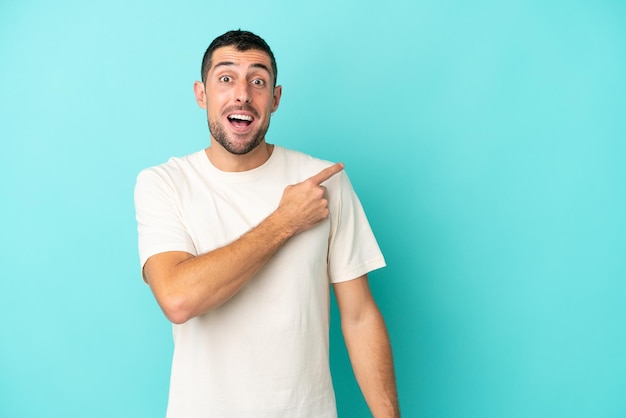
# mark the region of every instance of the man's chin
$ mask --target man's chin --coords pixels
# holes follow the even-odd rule
[[[239,155],[244,155],[249,153],[256,149],[262,142],[262,138],[254,138],[247,142],[243,142],[227,140],[221,140],[218,138],[215,140],[224,148],[232,154]]]
[[[258,147],[263,142],[266,130],[261,132],[262,131],[251,132],[245,135],[238,135],[231,133],[227,133],[226,130],[218,125],[213,125],[209,124],[209,128],[211,133],[212,138],[231,154],[238,155],[244,155],[249,153]]]

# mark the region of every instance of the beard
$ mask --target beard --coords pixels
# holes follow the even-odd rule
[[[211,122],[209,119],[208,124],[211,135],[217,142],[229,152],[236,155],[243,155],[248,153],[255,149],[264,139],[269,126],[269,122],[265,125],[260,127],[255,131],[246,135],[251,135],[251,138],[246,142],[240,143],[242,142],[235,141],[230,138],[221,124],[217,122]]]

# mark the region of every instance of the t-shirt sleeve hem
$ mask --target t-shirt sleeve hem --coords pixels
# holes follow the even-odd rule
[[[195,255],[197,250],[191,246],[180,246],[175,248],[171,246],[166,247],[162,246],[160,247],[153,247],[142,252],[140,256],[140,265],[142,273],[143,269],[148,259],[153,256],[162,253],[176,251],[186,252]]]
[[[364,275],[372,271],[385,267],[386,263],[383,257],[379,257],[369,261],[352,268],[331,275],[331,282],[333,284],[347,281],[355,279]]]

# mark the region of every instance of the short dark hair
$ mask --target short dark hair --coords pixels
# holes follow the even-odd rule
[[[265,52],[270,57],[272,69],[274,73],[274,86],[276,86],[277,74],[277,67],[275,58],[268,44],[262,38],[251,32],[239,30],[233,30],[227,32],[220,36],[214,39],[207,49],[203,57],[201,71],[201,79],[205,84],[208,71],[212,64],[212,55],[215,50],[222,47],[233,46],[239,51],[258,50]]]

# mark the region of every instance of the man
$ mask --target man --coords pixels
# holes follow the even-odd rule
[[[391,351],[384,322],[370,292],[366,273],[385,264],[359,202],[340,163],[335,165],[265,142],[271,115],[278,108],[283,87],[276,85],[277,70],[274,55],[265,41],[248,31],[231,31],[215,39],[206,51],[202,66],[202,80],[194,84],[196,102],[206,110],[212,144],[204,150],[140,172],[135,192],[141,262],[144,278],[173,327],[175,344],[167,416],[171,418],[216,417],[337,417],[335,398],[329,370],[329,283],[333,285],[341,316],[342,328],[355,375],[374,417],[399,417]]]

